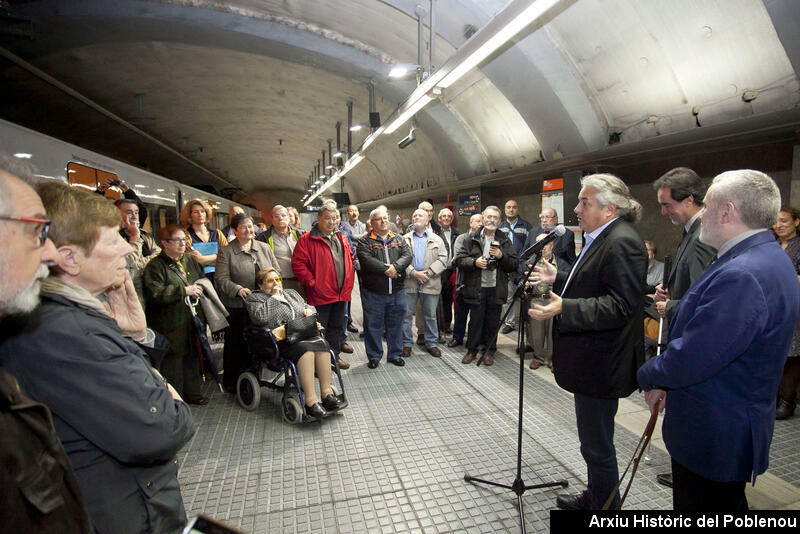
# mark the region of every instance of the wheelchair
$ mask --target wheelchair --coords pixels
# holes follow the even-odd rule
[[[282,399],[281,403],[283,420],[292,425],[316,420],[307,414],[302,390],[296,366],[290,359],[281,357],[278,345],[271,331],[263,326],[248,325],[244,332],[245,345],[251,359],[251,366],[238,376],[236,388],[237,401],[247,411],[254,411],[260,405],[262,387],[282,391]],[[338,388],[332,383],[333,393],[339,400],[341,404],[339,408],[327,411],[332,416],[348,406],[338,362],[330,350],[333,370],[338,381]],[[265,367],[276,374],[271,380],[261,379]]]

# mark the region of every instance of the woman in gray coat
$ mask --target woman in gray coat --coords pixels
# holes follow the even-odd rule
[[[215,281],[220,298],[230,314],[228,318],[230,329],[226,332],[223,356],[223,365],[224,369],[223,386],[228,392],[235,393],[237,381],[240,374],[249,368],[250,364],[243,338],[244,329],[247,323],[247,317],[244,307],[244,301],[249,294],[256,289],[256,274],[259,270],[270,267],[278,268],[277,260],[268,244],[254,240],[254,227],[252,218],[245,214],[237,214],[232,218],[231,227],[237,236],[227,246],[222,248],[217,255]]]
[[[327,411],[339,408],[341,403],[334,393],[331,386],[331,360],[328,343],[320,335],[290,344],[286,340],[286,323],[293,319],[314,314],[315,309],[307,304],[296,290],[283,290],[280,276],[276,268],[266,268],[257,273],[257,282],[259,290],[247,296],[245,304],[252,323],[270,329],[278,342],[278,346],[281,356],[290,359],[295,363],[303,392],[307,413],[315,418],[320,419],[327,415]],[[315,371],[319,380],[321,401],[316,394],[314,382]]]

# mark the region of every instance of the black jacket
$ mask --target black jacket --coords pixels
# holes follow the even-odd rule
[[[70,460],[85,500],[91,521],[100,533],[131,534],[180,532],[187,520],[177,477],[178,468],[175,455],[194,433],[190,409],[184,402],[175,400],[151,367],[147,354],[136,342],[124,336],[112,318],[59,296],[44,294],[38,314],[23,331],[5,343],[0,351],[0,364],[15,375],[24,391],[33,399],[46,404],[52,410],[54,426]]]
[[[565,234],[557,238],[554,242],[553,254],[557,259],[559,270],[564,270],[569,271],[576,261],[575,246],[575,234],[567,228]],[[537,236],[543,233],[549,233],[539,226],[531,230],[523,246],[522,251],[526,250],[531,246],[536,243]],[[522,276],[527,267],[525,260],[529,259],[530,255],[520,256],[520,265],[518,269],[518,279]]]
[[[483,255],[483,246],[481,242],[481,235],[483,231],[483,226],[466,237],[467,242],[463,249],[459,251],[456,260],[456,265],[463,274],[461,293],[465,303],[474,304],[480,302],[481,282],[481,273],[484,271],[475,265],[476,260]],[[495,234],[493,239],[499,241],[502,257],[498,262],[497,268],[495,297],[498,304],[505,303],[508,291],[508,278],[516,271],[518,264],[518,259],[512,243],[504,233],[498,230]]]
[[[644,361],[644,290],[646,286],[647,254],[643,240],[628,222],[618,219],[606,228],[590,246],[576,267],[563,295],[562,313],[555,319],[553,333],[553,358],[555,378],[559,385],[568,391],[598,398],[613,399],[627,396],[637,388],[636,371]],[[554,291],[561,295],[567,276],[560,269]]]
[[[689,232],[683,237],[669,274],[667,286],[669,290],[670,298],[666,306],[666,316],[670,321],[674,318],[680,300],[695,280],[699,278],[717,254],[717,250],[699,240],[701,221],[698,217],[692,225]]]
[[[389,294],[389,278],[385,275],[386,263],[393,264],[400,277],[392,279],[392,294],[403,289],[406,269],[411,263],[413,259],[411,251],[403,238],[393,232],[389,233],[385,247],[382,241],[373,231],[361,237],[357,242],[357,254],[360,265],[360,280],[361,288],[380,294]],[[388,252],[389,260],[385,259]]]
[[[93,533],[77,481],[63,447],[54,430],[51,413],[45,405],[32,401],[23,394],[13,376],[0,369],[0,504],[0,527],[4,532],[58,534],[89,534]]]

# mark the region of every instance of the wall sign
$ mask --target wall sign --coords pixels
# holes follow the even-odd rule
[[[469,216],[481,212],[480,195],[479,193],[473,193],[469,194],[458,194],[458,216]]]

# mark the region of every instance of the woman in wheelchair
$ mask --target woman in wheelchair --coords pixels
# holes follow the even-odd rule
[[[249,294],[244,302],[251,321],[254,325],[263,326],[271,330],[276,340],[281,356],[289,359],[295,363],[306,406],[306,412],[312,417],[319,419],[326,417],[329,410],[340,408],[341,402],[335,395],[331,386],[331,358],[330,347],[321,335],[289,344],[286,340],[286,322],[299,317],[308,316],[316,313],[314,308],[308,305],[298,293],[291,289],[283,290],[279,273],[275,268],[267,268],[259,271],[256,276],[256,283],[259,290]],[[315,370],[320,384],[321,403],[317,396],[314,385]]]

